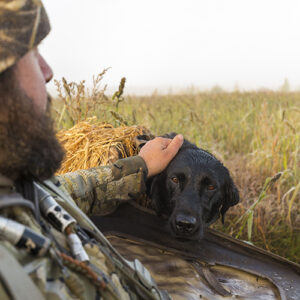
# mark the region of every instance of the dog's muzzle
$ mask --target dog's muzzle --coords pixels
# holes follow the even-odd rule
[[[177,214],[175,220],[175,229],[178,234],[184,234],[184,235],[193,233],[195,230],[197,226],[197,221],[195,217],[182,214]]]

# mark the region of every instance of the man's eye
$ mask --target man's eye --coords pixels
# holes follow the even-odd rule
[[[171,178],[172,181],[177,184],[178,182],[179,184],[179,182],[178,178],[174,176],[174,177]]]
[[[209,190],[215,190],[215,189],[214,185],[208,185],[207,188]]]

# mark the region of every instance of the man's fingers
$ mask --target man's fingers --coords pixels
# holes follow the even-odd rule
[[[148,142],[145,146],[141,148],[139,154],[144,160],[148,168],[148,177],[153,176],[163,171],[166,166],[167,166],[177,153],[182,145],[184,139],[182,135],[176,135],[173,139],[169,139],[160,137],[158,137],[153,140]]]
[[[172,141],[171,139],[167,138],[163,138],[162,143],[162,145],[163,149],[162,147],[163,150],[169,147],[169,146]]]
[[[170,142],[166,150],[165,150],[168,154],[169,158],[171,159],[175,156],[182,145],[184,140],[183,136],[180,134],[176,136],[170,141]]]

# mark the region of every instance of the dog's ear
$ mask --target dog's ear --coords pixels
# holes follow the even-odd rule
[[[154,136],[146,135],[139,135],[134,138],[134,143],[136,147],[140,150],[146,143],[154,138]]]
[[[228,170],[228,177],[225,183],[223,193],[223,204],[221,210],[222,219],[222,223],[224,224],[224,220],[225,214],[230,207],[235,205],[239,202],[240,198],[239,196],[239,192],[232,179],[230,176]]]
[[[137,148],[140,149],[149,141],[155,138],[155,136],[146,134],[142,134],[144,135],[139,135],[134,138],[134,143]],[[178,133],[173,132],[162,135],[161,137],[173,139],[177,134]]]
[[[164,199],[164,193],[165,189],[164,184],[164,177],[165,177],[163,173],[160,174],[155,176],[147,180],[146,186],[147,188],[147,194],[148,196],[151,200],[151,205],[158,215],[160,215],[163,211],[165,206]]]
[[[174,132],[170,132],[172,133],[167,133],[161,136],[162,137],[172,139],[178,134]]]

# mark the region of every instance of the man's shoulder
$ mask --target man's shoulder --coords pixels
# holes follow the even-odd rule
[[[98,231],[95,226],[85,213],[79,208],[71,196],[68,192],[60,182],[56,176],[51,178],[40,183],[39,184],[42,188],[46,190],[55,200],[59,204],[84,228],[89,229],[95,232],[99,232]]]
[[[41,187],[45,189],[55,198],[59,197],[64,201],[69,202],[75,205],[75,203],[72,198],[71,196],[61,183],[56,175],[46,180],[44,180],[44,181],[40,183]]]

